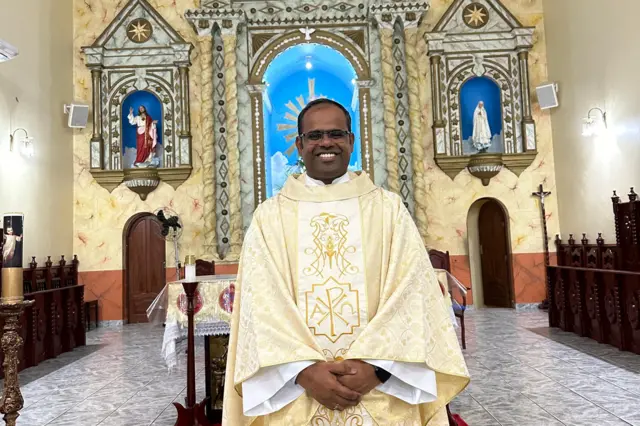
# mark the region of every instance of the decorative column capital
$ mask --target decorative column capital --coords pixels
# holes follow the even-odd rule
[[[375,80],[371,79],[367,79],[365,80],[357,80],[356,83],[359,89],[369,89],[374,86],[375,82]]]
[[[266,84],[249,84],[246,86],[249,93],[250,95],[263,94],[267,87]]]
[[[177,66],[181,68],[187,68],[191,66],[190,56],[193,46],[189,44],[185,44],[183,45],[174,45],[172,46],[174,53],[175,60],[174,63]]]
[[[428,56],[441,56],[444,52],[444,45],[445,35],[440,33],[430,33],[428,32],[424,34],[424,39],[427,44],[428,50]]]
[[[381,29],[393,29],[396,21],[400,19],[404,29],[416,28],[419,24],[429,8],[429,4],[425,2],[403,2],[399,3],[393,4],[371,5],[370,9],[370,14],[377,22]]]
[[[185,11],[185,17],[192,25],[198,36],[203,37],[211,36],[216,24],[223,35],[235,35],[240,25],[245,22],[245,14],[243,10],[225,9],[196,9]]]

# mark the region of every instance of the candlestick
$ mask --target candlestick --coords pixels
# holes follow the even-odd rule
[[[4,320],[3,335],[1,343],[1,347],[4,354],[4,387],[2,396],[0,399],[0,413],[4,414],[3,418],[7,426],[16,426],[16,420],[19,416],[19,412],[23,407],[23,398],[20,389],[18,376],[19,354],[23,346],[24,342],[21,336],[21,323],[20,318],[23,310],[34,304],[33,299],[12,304],[0,303],[0,315]]]
[[[188,282],[194,282],[196,279],[195,256],[193,255],[187,255],[185,259],[185,281]]]

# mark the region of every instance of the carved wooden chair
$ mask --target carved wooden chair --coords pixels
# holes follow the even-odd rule
[[[196,267],[196,276],[202,276],[215,275],[215,265],[214,261],[208,261],[200,259],[197,259],[195,263]]]
[[[453,282],[449,281],[447,289],[441,287],[444,295],[447,290],[451,297],[454,314],[460,321],[462,349],[466,349],[466,341],[464,315],[467,307],[466,293],[471,289],[461,286],[458,282]],[[443,252],[435,250],[429,250],[429,256],[434,269],[441,269],[451,273],[451,265],[449,252]],[[455,298],[454,291],[459,297],[459,299]],[[461,299],[462,303],[459,302]]]
[[[464,315],[467,306],[466,299],[466,288],[459,288],[459,285],[456,281],[454,284],[456,288],[460,293],[462,298],[462,305],[458,304],[452,294],[451,282],[449,284],[449,288],[447,290],[441,283],[441,289],[444,296],[448,291],[452,301],[455,316],[460,319],[462,348],[466,350]],[[449,252],[443,252],[435,250],[430,250],[428,251],[431,263],[434,269],[440,269],[451,273],[451,265]],[[447,404],[446,409],[450,426],[458,426],[458,423],[452,413],[451,413],[449,404]]]

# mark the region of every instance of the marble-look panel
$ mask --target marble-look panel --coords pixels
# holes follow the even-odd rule
[[[249,92],[247,86],[249,78],[248,44],[246,27],[242,27],[238,33],[236,51],[237,90],[238,108],[238,131],[239,135],[238,142],[240,169],[241,208],[243,221],[243,227],[245,231],[249,227],[255,206],[254,195],[254,171],[253,167],[254,163],[252,129],[251,105]]]
[[[371,101],[372,146],[373,150],[374,181],[377,185],[388,188],[387,180],[388,176],[386,166],[387,162],[386,157],[384,119],[384,106],[382,100],[382,95],[383,91],[382,86],[383,78],[381,60],[381,50],[380,33],[376,28],[369,31],[370,51],[370,68],[373,84],[370,89]]]

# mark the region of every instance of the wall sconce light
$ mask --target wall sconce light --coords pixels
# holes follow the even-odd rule
[[[606,112],[601,109],[596,107],[588,111],[587,117],[583,119],[582,131],[582,135],[587,137],[594,136],[601,136],[606,132],[607,128]],[[595,113],[592,116],[592,112],[599,112],[599,114]]]
[[[20,150],[22,154],[28,157],[33,157],[35,152],[33,142],[33,138],[28,136],[28,132],[23,128],[19,128],[14,130],[10,137],[10,151],[13,153],[15,136],[18,131],[24,132],[24,137],[20,139],[21,145]]]

